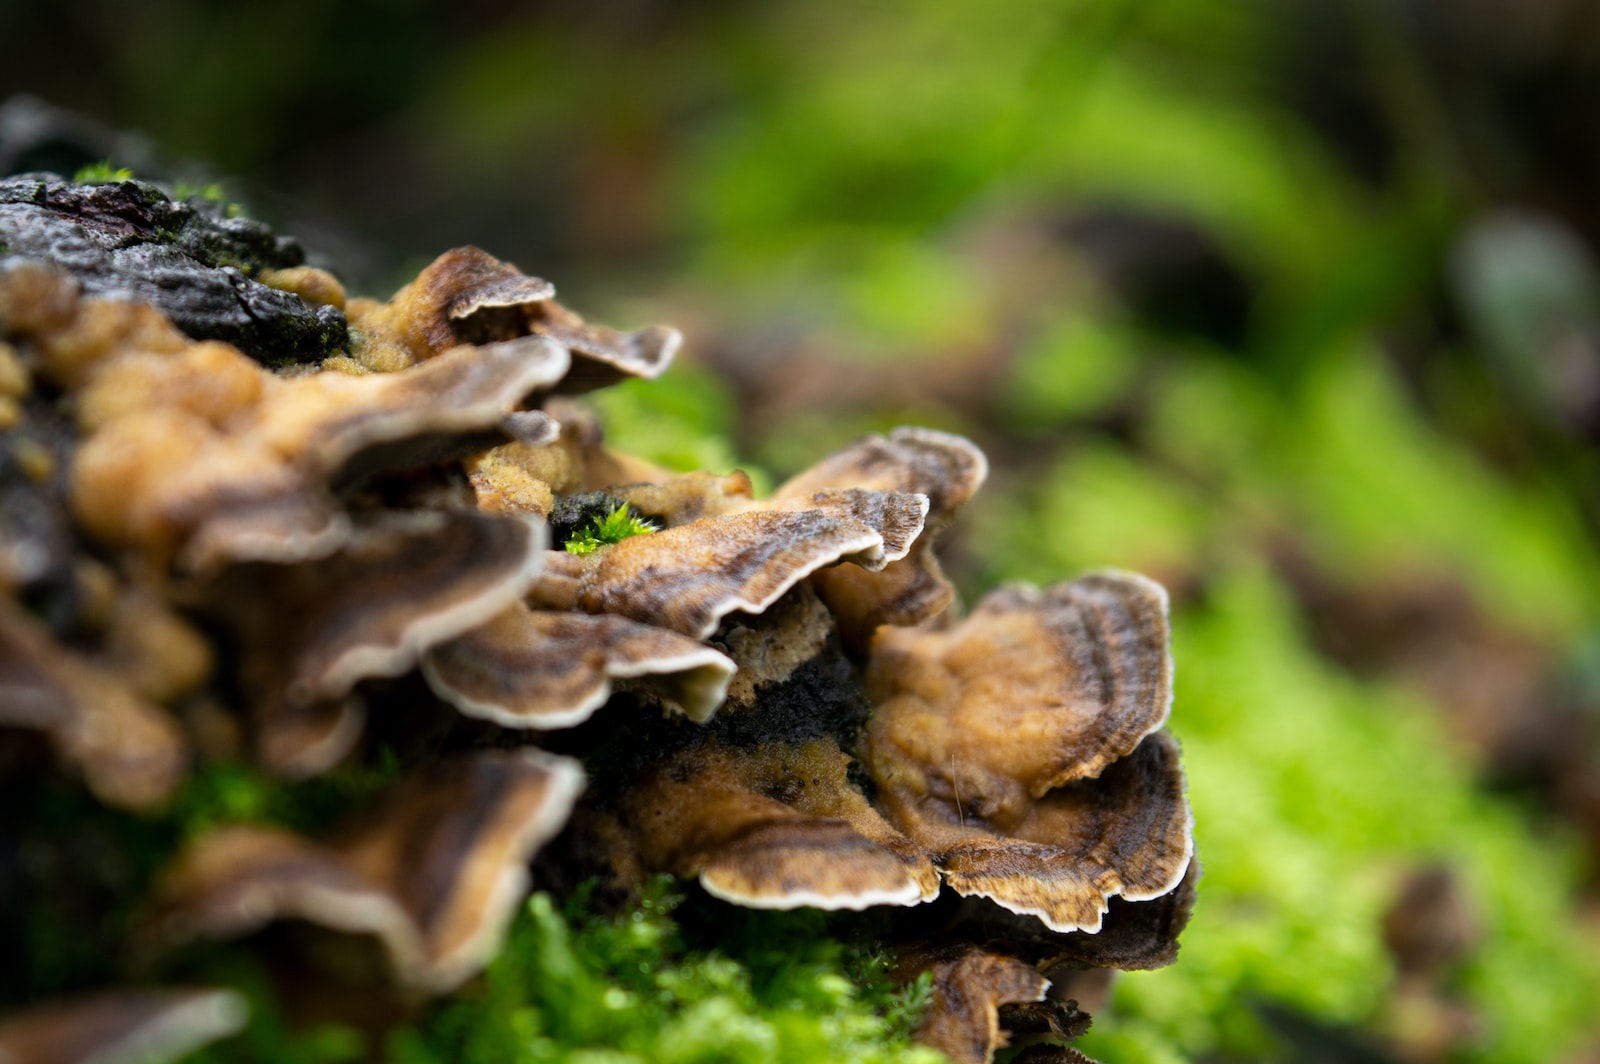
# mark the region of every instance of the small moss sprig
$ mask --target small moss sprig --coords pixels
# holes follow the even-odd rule
[[[82,167],[73,175],[73,182],[80,184],[107,184],[124,182],[132,179],[135,175],[131,169],[115,166],[109,158]]]
[[[589,524],[566,542],[565,549],[570,553],[580,555],[591,553],[602,546],[616,543],[633,536],[652,533],[658,530],[655,524],[632,513],[625,504],[614,507],[603,517],[594,518]]]

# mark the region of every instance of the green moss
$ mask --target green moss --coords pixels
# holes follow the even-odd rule
[[[72,181],[82,184],[111,184],[133,180],[134,174],[131,169],[114,166],[109,158],[82,167],[73,176]]]
[[[638,516],[625,504],[618,504],[601,517],[594,518],[563,545],[568,553],[581,555],[591,553],[603,546],[617,543],[634,536],[653,533],[659,529],[653,523]]]
[[[824,1060],[934,1064],[943,1057],[907,1041],[928,990],[924,984],[894,990],[884,978],[885,962],[869,950],[846,947],[818,913],[731,913],[719,907],[714,945],[703,944],[676,917],[684,900],[669,879],[653,883],[636,908],[617,917],[593,916],[580,896],[562,912],[547,894],[535,894],[524,907],[501,954],[485,975],[417,1028],[398,1032],[388,1041],[388,1056],[399,1064],[542,1064],[546,1062],[700,1064],[704,1062],[810,1062]]]

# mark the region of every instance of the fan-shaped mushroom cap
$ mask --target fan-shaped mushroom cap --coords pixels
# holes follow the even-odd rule
[[[443,253],[396,293],[386,305],[369,300],[351,300],[347,309],[352,324],[366,339],[355,348],[358,359],[372,368],[389,371],[422,361],[463,342],[462,331],[472,332],[479,339],[507,339],[527,332],[519,327],[523,308],[552,298],[556,290],[551,283],[525,274],[476,247],[467,246]]]
[[[589,323],[553,301],[555,287],[470,245],[444,253],[384,305],[357,299],[348,306],[352,324],[367,336],[365,347],[357,350],[357,358],[372,368],[391,370],[429,358],[458,343],[484,343],[531,335],[550,337],[577,357],[559,390],[569,394],[591,390],[630,377],[652,379],[665,370],[682,341],[678,331],[658,325],[628,333]]]
[[[852,487],[868,490],[924,494],[930,500],[925,530],[906,556],[877,572],[841,568],[819,572],[812,579],[838,619],[847,643],[862,648],[878,625],[912,625],[939,614],[953,601],[954,593],[933,552],[934,541],[947,523],[966,503],[987,478],[988,460],[970,441],[955,435],[922,428],[900,427],[883,436],[864,437],[789,480],[775,493],[775,499],[805,498],[819,491]]]
[[[990,1064],[996,1050],[1009,1044],[1000,1027],[1000,1008],[1005,1004],[1043,1002],[1051,984],[1036,968],[1021,959],[966,943],[957,943],[937,949],[905,954],[899,967],[909,973],[931,971],[933,978],[933,995],[915,1036],[917,1041],[941,1051],[956,1064]]]
[[[518,905],[528,895],[528,862],[566,823],[585,781],[580,764],[570,759],[527,748],[515,751],[487,751],[443,762],[411,775],[378,809],[336,839],[334,845],[350,867],[390,890],[413,916],[426,947],[427,969],[403,980],[435,992],[449,991],[483,967],[493,955]]]
[[[536,611],[519,602],[484,625],[430,651],[422,664],[424,674],[434,691],[466,714],[514,728],[564,728],[586,721],[611,695],[611,680],[635,678],[696,723],[707,720],[721,703],[735,669],[734,663],[717,651],[678,634],[615,616]]]
[[[1077,780],[1034,800],[1027,816],[1002,832],[989,826],[981,815],[935,801],[917,801],[906,788],[880,791],[876,804],[889,820],[930,853],[945,881],[957,894],[990,898],[1010,911],[1038,916],[1051,930],[1099,932],[1111,897],[1118,894],[1131,901],[1151,900],[1175,890],[1189,866],[1193,852],[1192,821],[1184,796],[1184,784],[1176,743],[1163,732],[1149,736],[1135,753],[1110,765],[1097,780]]]
[[[1191,859],[1177,887],[1151,900],[1134,901],[1124,897],[1111,897],[1099,931],[1092,935],[1051,933],[1030,917],[992,911],[985,918],[1023,948],[1043,972],[1100,968],[1124,970],[1148,970],[1168,966],[1178,958],[1178,937],[1191,917],[1201,870],[1199,859]]]
[[[682,343],[682,335],[675,329],[664,326],[649,326],[629,333],[590,323],[553,301],[541,303],[529,321],[534,334],[547,336],[566,346],[575,355],[572,369],[557,390],[564,394],[576,394],[607,386],[629,378],[654,379],[668,367]]]
[[[234,566],[192,591],[197,600],[223,617],[240,639],[240,677],[255,701],[258,750],[269,767],[294,776],[323,771],[342,758],[359,734],[360,715],[345,696],[363,678],[396,675],[410,668],[427,649],[465,633],[505,609],[525,592],[544,558],[545,526],[537,520],[464,512],[420,512],[389,517],[356,533],[338,554],[292,566],[256,564]]]
[[[180,780],[187,764],[188,748],[181,728],[163,709],[139,697],[111,672],[59,646],[43,628],[7,600],[0,599],[0,726],[40,731],[48,736],[59,757],[81,773],[93,794],[110,805],[143,809],[166,800]]]
[[[492,955],[527,888],[529,858],[565,824],[584,780],[578,763],[531,749],[486,752],[438,763],[409,777],[367,814],[328,843],[319,844],[273,828],[239,826],[220,829],[198,839],[160,881],[151,928],[158,941],[172,945],[195,937],[228,938],[249,934],[278,919],[298,919],[337,931],[374,936],[384,948],[398,983],[431,993],[447,992],[479,970]]]
[[[877,803],[895,825],[930,851],[952,889],[993,899],[1009,909],[1039,916],[1052,930],[1097,930],[1112,894],[1136,900],[1156,897],[1175,888],[1192,856],[1192,832],[1176,745],[1158,730],[1170,712],[1171,682],[1165,594],[1155,583],[1130,574],[1102,573],[1042,592],[1012,587],[988,595],[967,620],[944,631],[880,628],[868,670],[868,694],[876,706],[861,756],[879,787]]]
[[[1172,699],[1166,593],[1157,584],[1133,574],[1101,573],[1041,592],[1019,586],[989,593],[966,620],[945,630],[882,628],[876,636],[867,675],[868,694],[877,709],[870,735],[870,761],[882,782],[954,803],[958,792],[967,812],[1003,828],[1027,815],[1031,800],[1068,781],[1094,777],[1167,721]]]
[[[832,741],[769,745],[751,750],[733,750],[708,740],[652,770],[623,797],[620,813],[647,869],[697,877],[709,894],[749,907],[783,909],[802,907],[857,910],[876,905],[916,905],[938,894],[938,877],[924,855],[880,817],[846,779],[847,758]]]
[[[121,990],[52,1003],[0,1020],[0,1064],[165,1064],[242,1030],[248,1017],[247,1003],[236,993],[220,990]]]
[[[737,610],[758,614],[799,581],[824,566],[847,560],[868,568],[881,568],[890,558],[902,555],[921,528],[927,500],[915,494],[836,492],[818,496],[807,509],[767,509],[709,517],[647,536],[634,536],[599,552],[598,562],[585,573],[578,598],[579,607],[594,613],[616,613],[700,639],[712,634],[721,618]]]
[[[335,851],[282,829],[252,825],[234,825],[215,829],[196,839],[163,875],[155,894],[150,932],[160,945],[176,945],[194,938],[228,939],[253,934],[277,919],[298,919],[341,932],[378,937],[397,972],[415,970],[423,964],[423,950],[414,922],[389,890],[352,869]]]
[[[427,465],[461,453],[460,435],[481,442],[483,433],[497,429],[526,397],[549,389],[567,370],[570,358],[561,346],[536,338],[451,349],[425,364],[404,372],[358,376],[330,373],[275,380],[248,428],[268,446],[320,480],[347,480],[366,471]]]

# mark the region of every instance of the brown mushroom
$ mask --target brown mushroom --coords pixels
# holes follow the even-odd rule
[[[781,909],[804,907],[857,910],[878,905],[916,905],[938,894],[938,877],[925,856],[878,815],[846,779],[847,757],[829,739],[800,744],[777,743],[739,751],[708,740],[649,770],[624,796],[618,812],[647,870],[697,878],[708,894],[749,907]]]
[[[965,622],[944,631],[881,628],[875,638],[866,684],[875,709],[861,757],[878,786],[877,803],[892,823],[931,853],[951,887],[961,894],[989,897],[1009,909],[1038,916],[1055,931],[1098,930],[1110,896],[1150,900],[1176,887],[1192,856],[1192,831],[1176,744],[1158,731],[1169,712],[1171,693],[1165,594],[1157,585],[1131,575],[1104,572],[1043,592],[1013,587],[990,594]]]
[[[1193,854],[1192,830],[1176,743],[1163,732],[1149,736],[1135,753],[1112,764],[1099,779],[1069,783],[1033,801],[1027,815],[1003,830],[991,826],[982,815],[935,801],[916,803],[904,789],[878,793],[877,806],[897,827],[929,852],[947,884],[960,895],[986,897],[1014,912],[1035,915],[1051,930],[1099,932],[1110,898],[1119,895],[1131,901],[1147,901],[1169,893],[1179,885]]]
[[[877,572],[842,568],[820,571],[811,579],[837,617],[846,643],[862,650],[878,625],[913,625],[939,614],[953,601],[954,591],[932,550],[939,533],[985,481],[988,469],[987,458],[970,441],[955,435],[922,428],[900,427],[883,436],[867,436],[826,458],[781,486],[775,498],[802,498],[822,490],[850,487],[867,490],[918,493],[930,499],[925,529],[908,555]]]
[[[538,611],[518,602],[486,624],[428,652],[422,670],[433,690],[467,715],[490,720],[507,728],[567,728],[588,719],[609,698],[613,679],[636,679],[671,707],[697,723],[707,720],[721,703],[735,669],[734,663],[718,651],[675,633],[614,616]]]
[[[578,763],[533,749],[483,752],[437,763],[412,774],[366,814],[321,844],[272,828],[234,825],[198,838],[160,880],[147,934],[167,947],[195,938],[237,938],[279,920],[296,919],[339,932],[372,936],[380,943],[397,984],[428,993],[448,992],[482,968],[492,956],[528,886],[527,860],[565,825],[584,780]]]
[[[1172,964],[1178,956],[1178,938],[1191,917],[1201,868],[1199,860],[1191,860],[1176,888],[1151,900],[1131,901],[1124,897],[1110,897],[1098,933],[1056,933],[1030,914],[1014,912],[982,897],[963,900],[965,911],[958,925],[963,928],[981,929],[983,939],[1003,940],[1035,964],[1039,970],[1052,976],[1098,970],[1151,970]]]
[[[666,369],[682,341],[678,331],[658,325],[628,333],[589,323],[553,300],[555,286],[524,274],[478,248],[468,246],[443,253],[386,305],[358,299],[348,305],[352,324],[366,335],[365,345],[357,348],[357,358],[369,368],[391,370],[425,360],[459,343],[482,344],[532,335],[547,337],[571,351],[575,359],[559,390],[567,394],[588,391],[632,376],[651,380]]]
[[[967,811],[1003,827],[1027,814],[1028,802],[1069,781],[1093,777],[1165,723],[1172,703],[1166,592],[1157,584],[1132,574],[1101,573],[1041,592],[1017,586],[989,593],[966,620],[946,630],[883,628],[874,639],[866,686],[877,711],[870,737],[871,759],[885,784],[954,802],[959,791]]]
[[[390,515],[358,532],[338,554],[292,566],[256,564],[234,566],[188,592],[198,605],[219,615],[235,634],[242,649],[238,676],[254,702],[258,751],[270,768],[292,775],[319,773],[342,758],[359,733],[359,709],[345,697],[363,678],[396,675],[412,667],[426,649],[467,632],[508,607],[524,593],[544,558],[545,527],[536,520],[462,512],[420,512]]]
[[[351,324],[365,337],[354,353],[369,368],[390,371],[425,360],[463,342],[462,330],[479,340],[506,339],[527,333],[520,326],[521,308],[552,298],[556,289],[548,282],[525,274],[476,247],[467,246],[443,253],[384,304],[362,299],[350,301],[348,308]]]
[[[633,536],[597,553],[597,560],[583,577],[577,605],[592,613],[615,613],[701,639],[711,634],[723,617],[735,611],[760,613],[800,580],[823,567],[845,561],[877,569],[905,551],[920,528],[927,500],[918,495],[829,493],[805,509],[763,509],[706,518],[646,536]]]
[[[93,662],[61,647],[43,627],[8,601],[0,597],[0,726],[42,732],[48,737],[59,758],[80,773],[93,794],[110,805],[144,809],[165,801],[180,781],[188,762],[188,745],[180,727],[165,710],[135,694],[120,678]]]
[[[209,990],[118,990],[51,1003],[0,1020],[0,1064],[163,1064],[186,1056],[204,1046],[240,1032],[249,1014],[245,1000],[232,991]]]

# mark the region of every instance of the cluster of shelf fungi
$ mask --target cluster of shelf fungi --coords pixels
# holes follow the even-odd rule
[[[450,993],[484,969],[532,886],[597,880],[619,896],[666,872],[733,906],[883,911],[882,934],[905,979],[932,970],[935,993],[917,1037],[959,1061],[988,1061],[1011,1033],[1045,1036],[1028,1059],[1082,1059],[1065,1045],[1088,1021],[1068,994],[1084,972],[1168,965],[1193,901],[1192,831],[1177,746],[1164,730],[1172,697],[1165,592],[1136,574],[1101,572],[1047,589],[1002,587],[962,611],[934,553],[937,538],[984,482],[986,458],[965,438],[911,427],[855,441],[758,499],[743,473],[673,473],[609,449],[581,393],[665,370],[680,340],[670,328],[623,332],[589,323],[554,301],[554,288],[473,247],[446,252],[386,303],[347,297],[337,279],[241,221],[185,205],[138,181],[85,186],[35,174],[0,184],[0,486],[7,508],[0,585],[0,783],[23,795],[34,778],[68,779],[106,807],[138,814],[167,806],[198,764],[250,763],[287,781],[309,780],[387,751],[398,778],[338,821],[307,835],[264,823],[215,823],[186,840],[140,898],[125,947],[142,962],[204,942],[259,943],[270,927],[294,923],[297,972],[400,1002]],[[228,990],[123,985],[33,1005],[0,1020],[0,1062],[175,1059],[250,1022],[242,998]],[[620,508],[656,529],[579,554],[563,548],[574,526]],[[366,949],[365,964],[317,974],[316,934]],[[203,311],[161,305],[188,272],[207,279]],[[264,328],[262,306],[306,318],[290,329]],[[230,263],[251,240],[271,257]],[[146,283],[152,262],[178,283]]]

